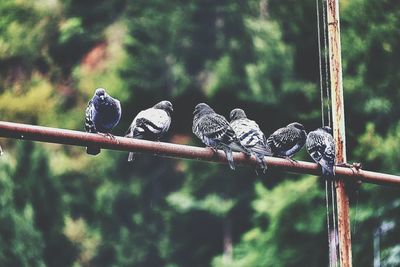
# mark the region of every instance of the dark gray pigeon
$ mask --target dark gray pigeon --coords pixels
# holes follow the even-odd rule
[[[233,171],[235,167],[233,160],[232,150],[236,151],[243,152],[247,155],[251,155],[251,151],[242,145],[236,135],[234,131],[226,119],[222,116],[218,114],[210,107],[204,103],[200,103],[195,107],[194,114],[192,130],[195,135],[207,146],[212,148],[215,152],[218,149],[222,149],[225,153],[230,167]]]
[[[241,144],[253,152],[261,169],[265,172],[267,166],[264,160],[264,156],[272,156],[272,152],[267,143],[266,138],[264,134],[260,129],[258,125],[255,121],[248,119],[245,113],[242,109],[236,109],[230,111],[230,124],[236,135],[240,139]]]
[[[97,88],[93,97],[88,103],[85,114],[85,128],[86,132],[92,133],[96,133],[105,134],[112,138],[112,136],[110,133],[113,128],[117,125],[121,117],[121,108],[120,101],[111,97],[111,96],[106,93],[105,89],[101,88]],[[95,155],[100,154],[100,147],[94,146],[89,146],[86,150],[88,154]]]
[[[274,156],[283,157],[292,160],[291,157],[301,149],[305,145],[307,135],[303,125],[297,122],[295,122],[286,126],[275,131],[267,140],[267,142]]]
[[[148,140],[157,141],[168,131],[171,123],[171,113],[173,109],[171,102],[167,101],[161,101],[152,107],[145,110],[139,112],[132,122],[125,136],[126,137],[138,139],[144,139]],[[134,153],[130,152],[128,157],[128,161],[134,161]]]
[[[334,175],[335,153],[335,144],[334,139],[332,135],[332,130],[329,126],[325,126],[314,131],[309,132],[307,137],[306,144],[307,150],[311,157],[317,164],[321,166],[323,176],[332,178]]]

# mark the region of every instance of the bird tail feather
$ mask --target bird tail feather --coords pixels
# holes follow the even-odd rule
[[[333,165],[328,164],[322,160],[320,163],[322,171],[322,173],[323,177],[328,178],[333,178],[335,174],[334,172],[334,168]]]
[[[235,165],[233,159],[232,149],[229,147],[224,146],[223,149],[226,155],[227,159],[228,162],[231,169],[234,170],[235,170]]]
[[[130,152],[128,156],[128,162],[132,162],[135,158],[135,155],[134,157],[135,153],[131,152]]]
[[[87,154],[93,155],[97,155],[99,154],[101,150],[100,147],[96,146],[90,146],[86,147],[86,150]]]
[[[233,142],[229,144],[229,146],[231,149],[231,150],[239,152],[243,152],[244,153],[248,156],[250,156],[252,154],[250,150],[242,145],[238,140],[237,142]]]
[[[257,146],[252,147],[252,151],[253,151],[258,154],[264,156],[272,156],[273,154],[270,148],[267,146],[255,145]]]

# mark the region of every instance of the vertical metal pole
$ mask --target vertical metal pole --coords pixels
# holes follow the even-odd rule
[[[342,163],[346,162],[345,122],[344,115],[344,109],[342,77],[341,50],[339,12],[339,5],[338,0],[327,0],[327,19],[328,25],[329,59],[331,86],[332,114],[334,137],[336,144],[336,157],[337,163]],[[349,200],[345,188],[345,182],[340,178],[336,183],[337,204],[338,216],[339,247],[340,253],[340,263],[341,267],[352,267],[352,262],[351,238],[349,212]]]

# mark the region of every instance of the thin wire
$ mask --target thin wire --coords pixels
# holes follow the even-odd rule
[[[326,0],[322,0],[322,4],[323,22],[323,31],[324,45],[323,49],[325,66],[325,79],[326,93],[328,100],[328,124],[330,128],[331,126],[331,107],[330,109],[331,101],[329,89],[329,85],[328,68],[328,48],[327,35],[327,31],[326,24],[327,26],[326,11],[325,6]]]
[[[330,228],[331,230],[330,223],[330,215],[329,204],[328,185],[328,181],[326,178],[325,183],[325,195],[326,213],[327,227],[328,237],[329,255],[329,267],[332,267],[332,260],[331,237],[331,233]]]
[[[356,193],[356,199],[355,214],[353,221],[353,235],[355,235],[357,226],[357,219],[358,211],[359,195],[359,191],[357,188]]]
[[[331,182],[331,190],[332,198],[331,196],[332,203],[332,207],[333,213],[332,211],[333,221],[333,226],[335,238],[334,237],[335,247],[335,252],[334,257],[336,261],[337,261],[339,250],[338,252],[339,246],[338,237],[338,233],[336,225],[337,215],[337,208],[335,204],[336,200],[335,187],[335,182]]]
[[[318,43],[319,63],[319,78],[321,105],[321,114],[322,126],[325,126],[325,120],[324,115],[325,117],[324,104],[323,87],[322,82],[323,84],[322,69],[322,59],[321,50],[320,23],[319,5],[319,1],[317,0],[316,1],[316,5],[317,25],[317,33]]]

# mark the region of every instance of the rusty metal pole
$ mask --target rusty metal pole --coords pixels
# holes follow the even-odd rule
[[[173,158],[199,160],[209,162],[215,162],[227,164],[226,156],[222,151],[218,151],[216,155],[210,148],[190,146],[186,145],[151,141],[127,138],[116,136],[112,139],[96,134],[64,129],[0,121],[0,137],[34,141],[49,143],[79,146],[86,146],[94,144],[104,149],[123,151],[131,151]],[[339,166],[335,166],[335,173],[336,177],[352,182],[359,181],[380,185],[400,187],[400,176],[364,170],[354,171],[347,167]],[[285,159],[274,157],[266,157],[264,158],[269,168],[284,171],[321,176],[321,171],[317,164],[303,161],[292,162]],[[234,161],[239,165],[255,166],[256,160],[254,156],[248,157],[242,153],[233,152]]]
[[[339,5],[338,0],[327,0],[327,15],[328,29],[329,57],[331,88],[332,110],[333,130],[336,147],[336,159],[337,163],[346,163],[346,157],[345,122],[344,113],[344,104],[342,78],[341,49],[339,11]],[[340,267],[352,267],[351,233],[350,228],[349,205],[349,199],[345,189],[346,185],[345,181],[342,179],[338,179],[335,183],[336,184],[338,223],[340,259]]]

